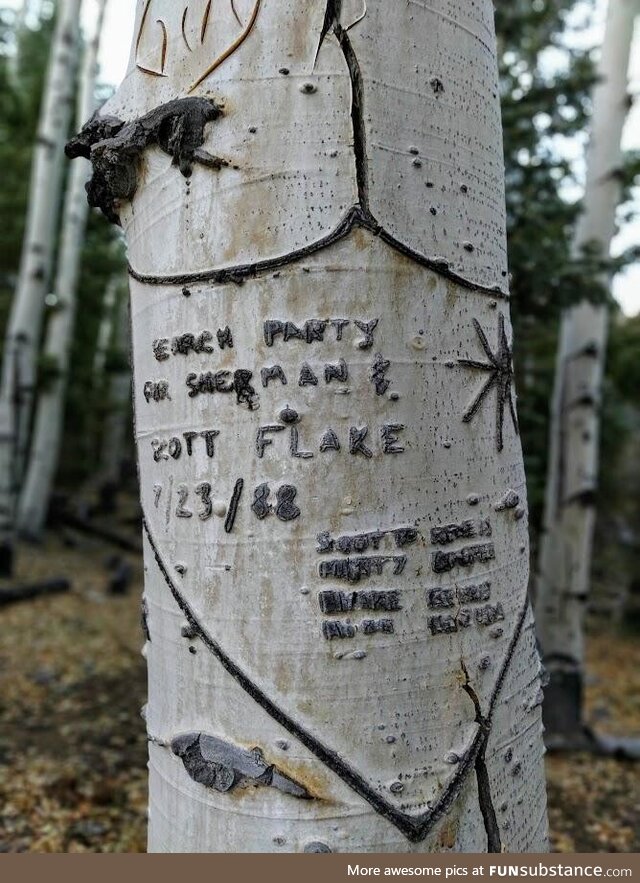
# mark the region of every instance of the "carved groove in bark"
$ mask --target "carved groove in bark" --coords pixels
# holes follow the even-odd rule
[[[489,720],[483,715],[479,699],[471,684],[466,666],[461,659],[462,670],[465,676],[465,682],[463,688],[473,702],[476,712],[476,721],[484,738],[481,746],[476,757],[475,766],[479,803],[487,836],[487,853],[502,853],[501,837],[491,791],[490,782],[486,762],[486,747],[491,729]]]
[[[186,285],[202,283],[221,284],[234,282],[240,285],[244,281],[285,267],[298,262],[345,238],[353,230],[359,228],[368,230],[378,236],[395,250],[419,264],[458,284],[467,290],[493,298],[509,301],[510,295],[497,288],[490,288],[479,286],[446,269],[443,263],[423,256],[397,240],[390,234],[358,205],[351,208],[340,224],[332,233],[316,242],[291,253],[267,260],[225,268],[167,276],[158,276],[138,273],[130,264],[128,270],[131,277],[142,284],[159,285]]]
[[[491,729],[492,714],[510,665],[529,607],[528,597],[518,618],[511,641],[490,701],[488,713],[483,716],[477,698],[467,682],[463,688],[473,700],[480,728],[472,745],[460,764],[457,773],[435,804],[428,812],[415,819],[400,812],[383,800],[352,767],[337,754],[311,735],[278,707],[234,662],[203,626],[170,575],[149,527],[147,520],[143,517],[143,527],[159,569],[174,599],[191,627],[193,636],[197,636],[228,672],[253,699],[380,814],[397,827],[410,842],[416,843],[425,839],[435,825],[456,801],[471,770],[475,768],[478,781],[481,810],[487,834],[489,852],[501,852],[500,837],[489,786],[489,779],[484,761],[484,752]]]

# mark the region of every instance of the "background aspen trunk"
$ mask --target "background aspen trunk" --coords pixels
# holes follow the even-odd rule
[[[106,413],[98,455],[98,467],[91,484],[87,489],[92,496],[98,494],[101,511],[107,512],[114,510],[119,489],[123,463],[126,453],[126,444],[131,424],[131,373],[129,365],[131,330],[128,303],[128,291],[123,280],[114,278],[106,291],[104,316],[99,331],[94,370],[96,388],[103,388]],[[108,365],[109,354],[116,359],[116,364]]]
[[[110,380],[108,401],[109,413],[105,420],[100,451],[98,491],[101,511],[112,512],[116,507],[116,499],[121,486],[123,467],[128,456],[127,443],[130,437],[131,415],[131,377],[129,371],[117,371]]]
[[[104,373],[109,349],[111,344],[114,325],[114,313],[118,296],[119,280],[114,276],[109,282],[105,292],[101,320],[98,331],[93,369],[94,382],[98,385],[104,384]]]
[[[584,302],[569,309],[562,315],[552,410],[544,525],[539,554],[535,596],[537,629],[551,681],[544,698],[548,745],[583,745],[589,739],[582,722],[582,690],[584,662],[584,616],[590,588],[593,535],[596,515],[595,504],[598,482],[598,457],[602,387],[607,342],[608,308]],[[585,205],[576,230],[575,251],[578,255],[586,246],[595,246],[607,258],[615,229],[616,210],[621,194],[619,170],[622,162],[621,140],[628,109],[627,78],[634,21],[639,9],[638,0],[610,0],[604,44],[598,71],[601,80],[594,90],[592,138],[588,153]]]
[[[62,222],[62,232],[54,290],[56,305],[48,324],[43,352],[48,366],[52,373],[38,399],[26,476],[19,503],[18,526],[21,533],[32,538],[39,538],[44,527],[59,457],[64,425],[65,401],[76,310],[78,276],[88,214],[85,186],[90,177],[91,170],[88,160],[81,159],[70,168]],[[92,40],[86,44],[81,75],[78,105],[78,125],[83,125],[95,112],[97,102],[95,96],[100,38],[107,0],[99,0],[96,30]]]
[[[105,119],[86,128],[69,147],[70,155],[92,155],[95,171],[89,198],[123,224],[129,246],[136,430],[145,531],[145,623],[149,671],[150,851],[307,852],[545,851],[547,843],[539,668],[527,598],[528,554],[525,481],[514,404],[507,283],[503,166],[492,2],[448,0],[391,4],[386,0],[301,0],[294,9],[278,0],[180,4],[140,1],[130,71]]]
[[[49,289],[63,166],[63,147],[70,125],[75,85],[75,70],[81,0],[60,0],[50,58],[33,161],[28,213],[18,282],[12,304],[6,332],[0,391],[0,558],[0,570],[10,574],[12,565],[12,542],[18,494],[24,470],[35,387],[37,358],[46,295]]]

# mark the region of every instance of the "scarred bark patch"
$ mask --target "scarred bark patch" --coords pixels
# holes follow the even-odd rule
[[[131,201],[137,190],[141,156],[147,147],[156,146],[172,157],[173,163],[185,177],[189,177],[196,162],[219,170],[226,162],[202,150],[205,138],[205,126],[222,116],[222,108],[212,100],[201,98],[186,98],[171,101],[155,109],[146,115],[127,123],[115,117],[102,117],[95,115],[65,147],[68,158],[84,157],[92,162],[93,174],[87,186],[88,200],[91,206],[99,208],[112,223],[119,224],[119,206],[122,201]]]
[[[181,759],[190,777],[198,783],[223,793],[231,791],[243,782],[260,786],[271,787],[297,798],[311,799],[311,795],[300,785],[284,774],[273,765],[266,763],[262,751],[258,748],[247,750],[218,738],[202,733],[190,733],[174,738],[171,744],[172,752]]]

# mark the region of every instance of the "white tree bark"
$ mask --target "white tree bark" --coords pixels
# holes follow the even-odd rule
[[[131,426],[131,372],[125,368],[123,363],[122,369],[109,374],[107,388],[107,412],[102,433],[102,443],[100,449],[100,463],[97,476],[99,490],[108,492],[118,486],[128,433]],[[105,384],[104,373],[105,361],[108,346],[116,346],[120,353],[127,354],[131,351],[131,324],[129,320],[129,303],[121,284],[116,279],[113,292],[117,302],[111,314],[110,329],[108,333],[106,328],[101,328],[100,335],[106,343],[103,354],[100,358],[100,365],[96,365],[96,383]]]
[[[114,276],[108,283],[105,293],[102,317],[98,331],[93,369],[94,380],[95,384],[102,384],[104,380],[104,372],[109,348],[111,343],[114,323],[114,314],[118,292],[118,279]]]
[[[117,487],[120,478],[123,462],[127,453],[126,445],[131,424],[130,413],[131,377],[129,371],[120,371],[115,374],[110,383],[109,406],[109,412],[105,420],[100,457],[100,484],[103,491]]]
[[[132,124],[119,129],[113,119],[86,129],[70,150],[92,154],[95,173],[90,196],[123,223],[129,244],[136,428],[145,534],[145,610],[149,672],[150,846],[151,851],[385,852],[545,850],[546,836],[538,661],[527,603],[528,551],[524,472],[514,407],[506,265],[503,169],[492,3],[451,0],[391,4],[384,0],[300,0],[293,9],[277,0],[175,3],[139,2],[130,73],[109,111]]]
[[[537,626],[545,662],[551,676],[545,711],[549,742],[580,739],[582,678],[584,662],[584,614],[589,593],[599,458],[600,412],[608,326],[608,307],[582,302],[562,315],[552,409],[544,524],[539,553],[535,595]],[[634,21],[639,9],[638,0],[610,0],[604,43],[598,71],[600,79],[593,96],[592,138],[587,157],[587,176],[584,211],[579,220],[573,249],[578,256],[586,246],[596,246],[604,257],[608,256],[615,229],[616,209],[621,195],[619,170],[622,162],[621,136],[629,107],[627,78]]]
[[[72,165],[69,176],[62,221],[62,231],[55,284],[56,308],[49,321],[43,350],[48,363],[55,372],[38,396],[37,406],[26,475],[19,503],[18,523],[20,532],[35,539],[40,536],[44,527],[54,480],[59,460],[64,426],[65,402],[77,301],[77,286],[88,212],[85,186],[90,177],[91,169],[88,160],[82,159]],[[98,0],[96,31],[91,40],[86,44],[81,74],[77,113],[79,127],[91,118],[97,105],[95,93],[101,32],[107,0]]]
[[[24,470],[35,387],[37,357],[46,295],[49,289],[64,157],[63,150],[71,119],[75,84],[74,80],[81,0],[60,0],[44,93],[32,168],[28,211],[19,276],[6,331],[0,390],[0,490],[0,544],[4,551],[1,555],[9,571],[17,498]]]

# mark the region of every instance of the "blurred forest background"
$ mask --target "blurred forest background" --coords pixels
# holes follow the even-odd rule
[[[3,587],[62,579],[72,583],[68,593],[0,607],[0,851],[114,851],[144,849],[146,742],[139,710],[145,699],[145,669],[139,653],[138,608],[142,582],[136,480],[128,384],[126,257],[119,231],[91,212],[82,249],[77,312],[66,394],[63,441],[44,537],[19,545],[16,576]],[[586,145],[595,75],[593,46],[577,49],[580,27],[588,26],[592,4],[573,0],[497,0],[496,13],[500,48],[518,401],[532,515],[534,557],[544,504],[549,413],[560,311],[569,304],[585,299],[607,303],[611,321],[602,416],[601,476],[589,624],[587,715],[596,729],[640,737],[640,316],[625,317],[601,280],[640,256],[634,248],[614,260],[594,251],[572,256],[572,236],[582,203],[566,144]],[[56,5],[43,0],[26,22],[0,2],[0,329],[5,327],[17,281],[29,194],[30,171]],[[628,760],[567,753],[548,759],[553,847],[562,851],[640,851],[640,771]],[[632,185],[640,167],[640,156],[629,153],[618,172],[623,186],[620,220],[635,212]],[[56,361],[40,356],[36,388],[40,395],[61,370]],[[61,306],[52,292],[46,299],[45,326]],[[107,99],[112,87],[99,83],[98,100]]]

